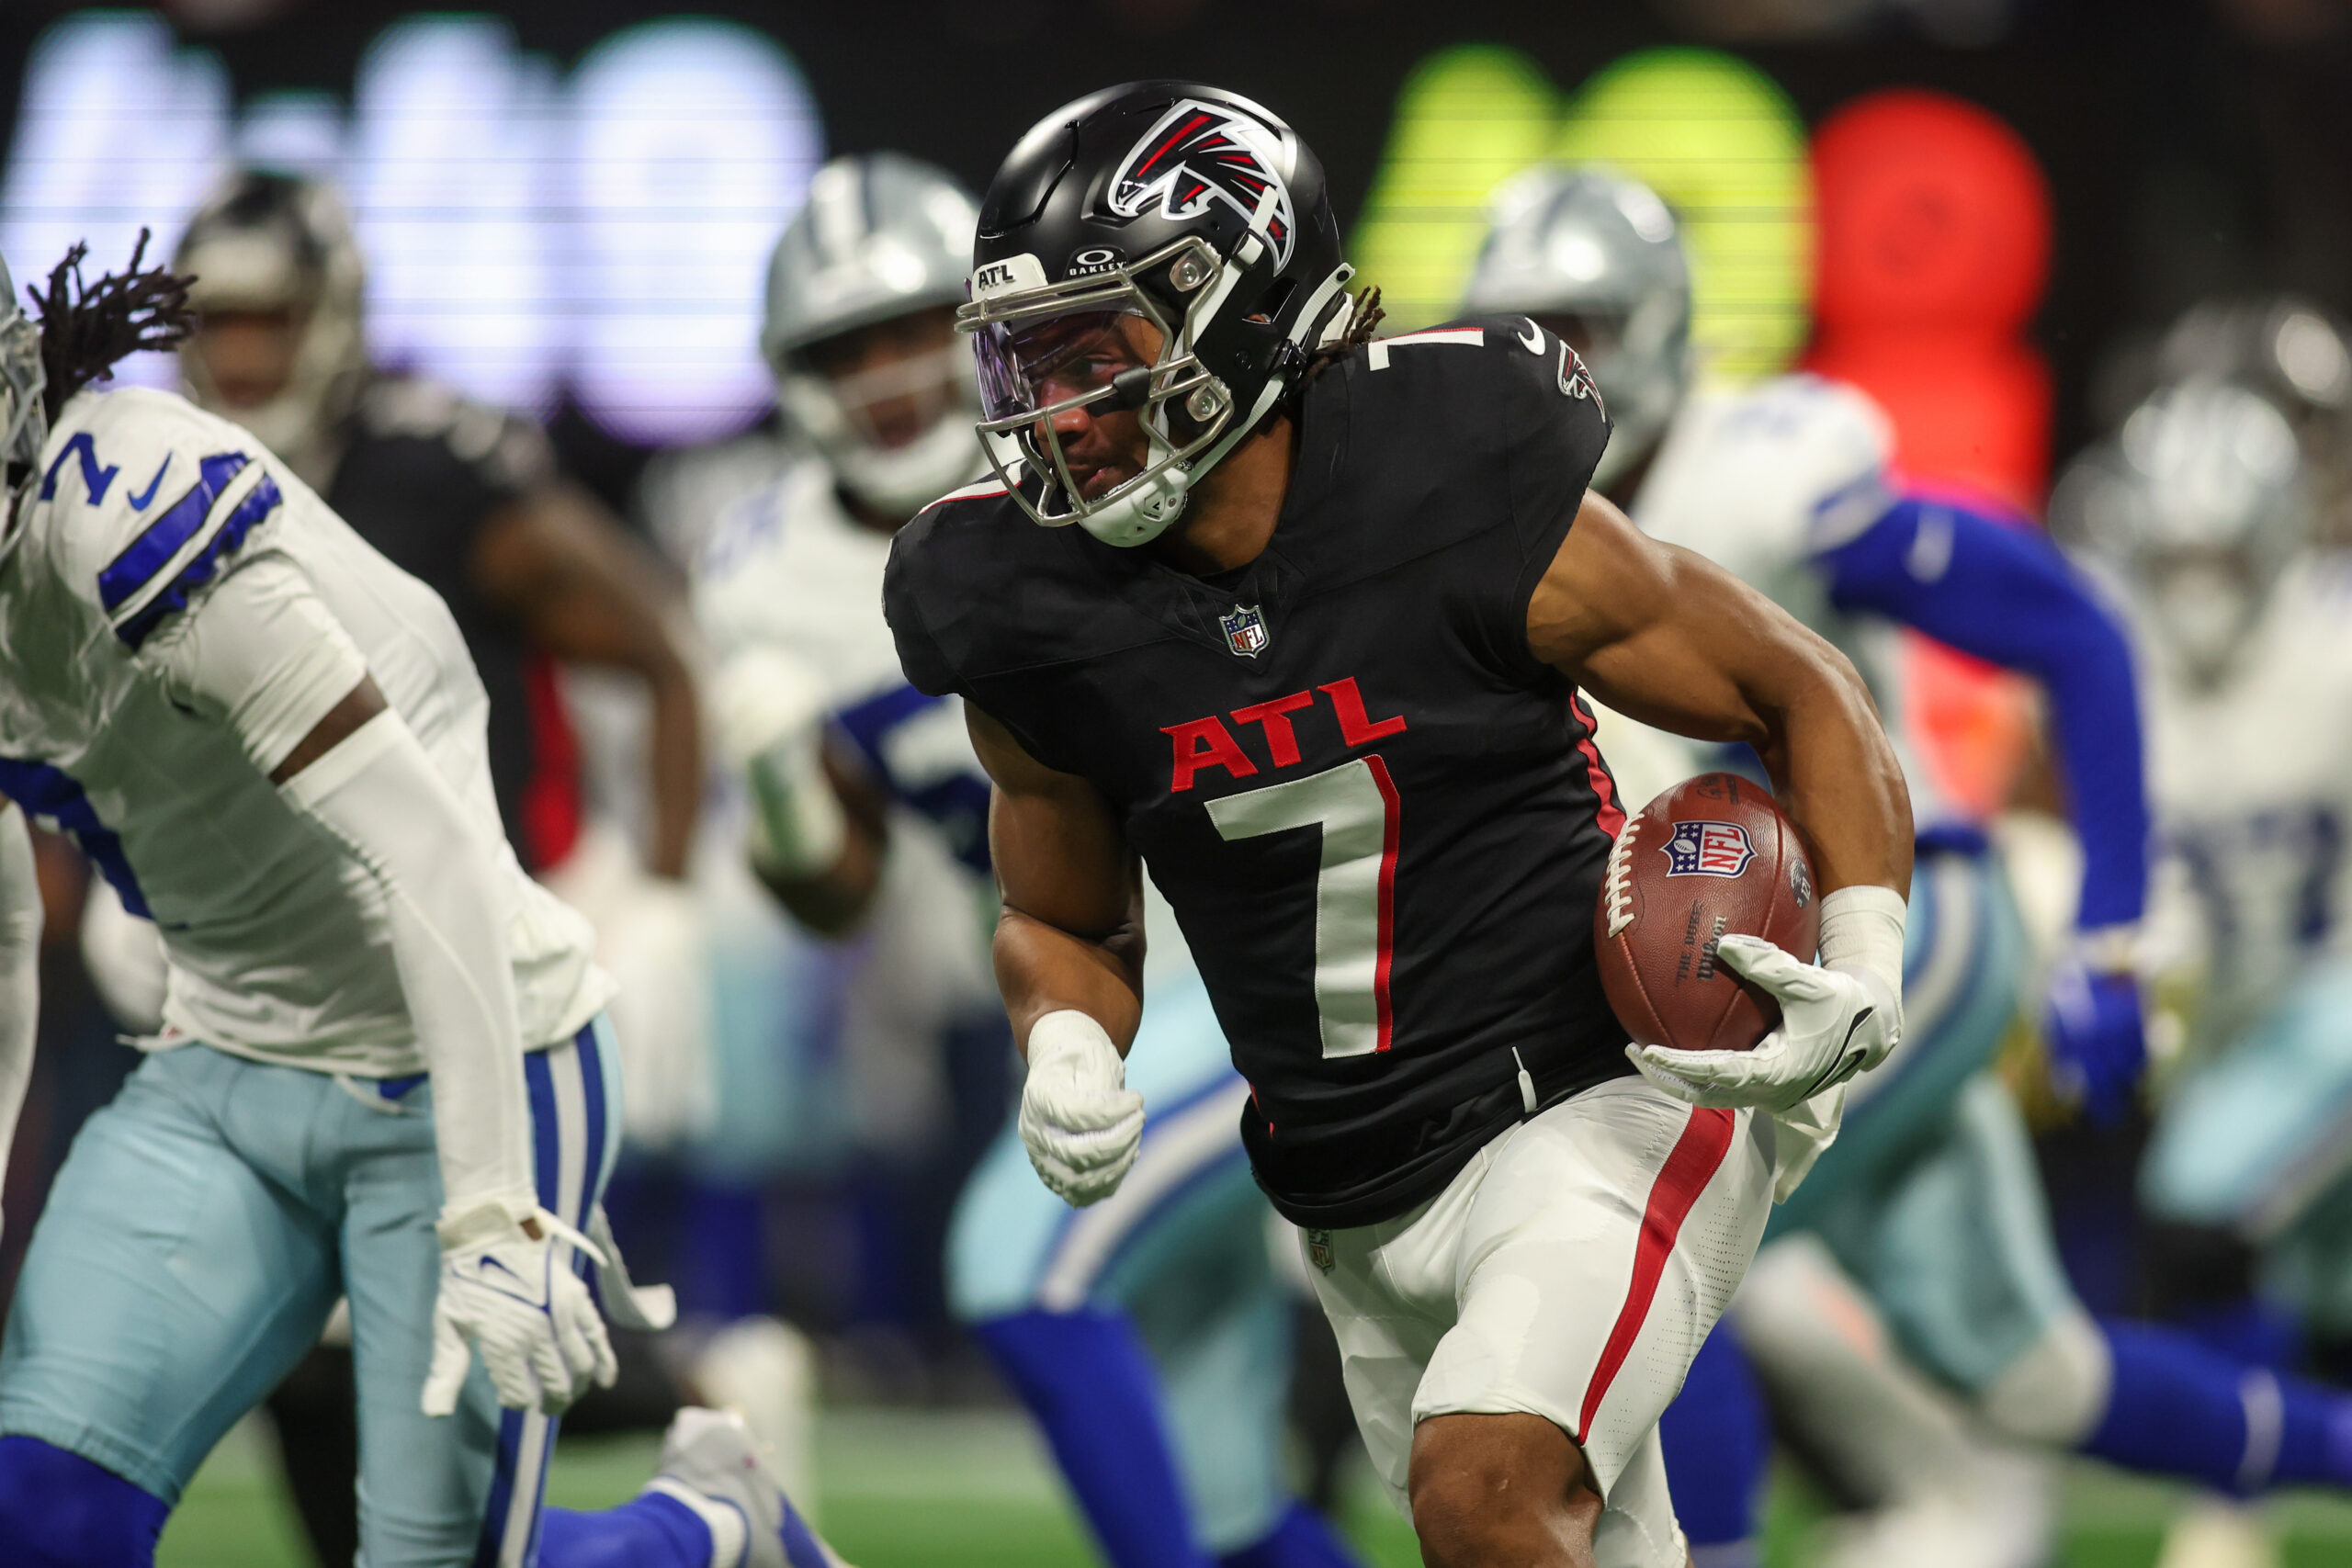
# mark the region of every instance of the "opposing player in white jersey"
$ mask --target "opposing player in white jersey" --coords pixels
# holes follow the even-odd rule
[[[314,1341],[337,1294],[349,1298],[362,1433],[362,1562],[369,1566],[633,1562],[662,1565],[821,1561],[733,1418],[692,1411],[673,1427],[663,1476],[638,1501],[607,1516],[544,1516],[538,1505],[558,1412],[614,1365],[587,1269],[617,1319],[656,1308],[628,1285],[596,1209],[621,1114],[601,976],[582,920],[524,876],[502,836],[486,766],[482,692],[447,607],[371,549],[248,434],[162,392],[84,390],[131,349],[167,346],[186,329],[186,279],[131,269],[83,288],[74,254],[51,277],[38,329],[0,278],[0,432],[10,507],[0,546],[0,794],[77,842],[133,910],[156,921],[170,961],[163,1025],[141,1070],[78,1136],[34,1233],[0,1352],[0,1536],[10,1562],[64,1568],[149,1562],[164,1518],[206,1453]]]
[[[2352,1457],[2311,1441],[2264,1453],[2265,1410],[2241,1389],[2243,1368],[2177,1336],[2091,1319],[2064,1279],[2021,1119],[1988,1064],[2019,1004],[2029,965],[2018,916],[1982,830],[1942,800],[1905,733],[1895,637],[1905,625],[2041,683],[2085,858],[2074,944],[2058,964],[2042,1012],[2056,1078],[2101,1118],[2123,1110],[2143,1062],[2139,991],[2131,962],[2146,886],[2147,816],[2132,661],[2125,637],[2083,579],[2038,530],[1906,489],[1892,469],[1892,430],[1860,391],[1802,374],[1736,390],[1690,386],[1689,276],[1674,217],[1653,191],[1605,170],[1538,169],[1504,190],[1464,305],[1475,311],[1521,311],[1583,351],[1616,422],[1596,479],[1647,533],[1713,557],[1842,648],[1868,679],[1905,761],[1920,836],[1907,932],[1905,1052],[1853,1086],[1840,1138],[1776,1220],[1729,1321],[1810,1441],[1880,1473],[1919,1415],[1921,1453],[1941,1452],[1951,1431],[1894,1386],[1900,1374],[1803,1328],[1820,1315],[1803,1304],[1848,1289],[1841,1266],[1883,1310],[1896,1344],[2001,1436],[2028,1445],[2079,1448],[2121,1464],[2219,1481],[2342,1480]],[[1753,1561],[1753,1532],[1736,1434],[1755,1429],[1724,1415],[1741,1387],[1727,1341],[1702,1355],[1682,1410],[1662,1424],[1677,1499],[1703,1565]],[[1996,1530],[1970,1541],[1947,1513],[1935,1518],[1937,1561],[1995,1562],[2040,1549]],[[1871,1561],[1928,1561],[1883,1538],[1859,1548]],[[1622,772],[1631,751],[1621,732],[1602,738]],[[2319,1390],[2295,1389],[2305,1408],[2337,1405]],[[1710,761],[1683,752],[1679,773]]]
[[[2190,1000],[2184,1063],[2168,1083],[2141,1170],[2145,1285],[2152,1308],[2214,1342],[2270,1348],[2275,1362],[2307,1357],[2339,1381],[2352,1351],[2352,1251],[2342,1219],[2352,1195],[2352,1154],[2341,1134],[2352,1104],[2352,876],[2345,833],[2352,821],[2352,581],[2342,556],[2306,546],[2325,492],[2279,406],[2245,385],[2201,378],[2160,389],[2126,419],[2118,437],[2076,460],[2052,500],[2052,527],[2109,570],[2139,637],[2151,784],[2163,851],[2151,919],[2164,993]],[[2233,1541],[2254,1561],[2276,1560],[2258,1515],[2211,1505],[2186,1517],[2175,1539]]]
[[[718,657],[722,735],[745,770],[753,803],[752,860],[778,897],[817,930],[859,929],[873,944],[857,985],[898,997],[908,1025],[958,1000],[943,980],[966,975],[970,1001],[1002,1027],[986,966],[987,783],[971,750],[959,702],[925,696],[906,683],[879,599],[892,534],[928,502],[980,471],[970,351],[953,330],[975,223],[971,199],[941,170],[888,154],[841,159],[823,169],[772,261],[763,341],[787,422],[813,453],[721,520],[697,573],[697,610]],[[1153,932],[1154,1011],[1132,1060],[1130,1083],[1150,1101],[1152,1118],[1118,1197],[1073,1213],[1102,1192],[1037,1177],[1012,1126],[1004,1129],[963,1193],[948,1245],[950,1302],[1037,1418],[1114,1568],[1343,1568],[1347,1553],[1283,1483],[1289,1308],[1264,1240],[1269,1211],[1250,1179],[1234,1122],[1247,1091],[1170,924]]]

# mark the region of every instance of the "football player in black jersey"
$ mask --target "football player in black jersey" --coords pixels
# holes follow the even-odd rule
[[[1843,1079],[1895,1044],[1911,827],[1901,773],[1852,667],[1769,602],[1693,555],[1650,543],[1587,486],[1608,429],[1592,381],[1567,346],[1523,318],[1496,318],[1370,342],[1371,303],[1351,305],[1319,164],[1287,126],[1250,101],[1194,83],[1108,88],[1047,117],[1015,147],[985,197],[962,327],[974,334],[995,479],[936,503],[897,536],[885,599],[908,676],[925,691],[960,693],[994,787],[990,840],[1002,894],[996,969],[1029,1066],[1020,1126],[1042,1178],[1074,1203],[1109,1197],[1132,1161],[1145,1108],[1124,1086],[1122,1054],[1139,1020],[1138,859],[1174,906],[1252,1094],[1241,1128],[1261,1186],[1293,1223],[1340,1346],[1361,1431],[1432,1564],[1684,1564],[1653,1427],[1752,1254],[1770,1203],[1835,1126]],[[1781,999],[1783,1024],[1753,1053],[1630,1052],[1596,979],[1589,922],[1620,808],[1577,691],[1668,728],[1753,745],[1814,847],[1824,888],[1821,962],[1734,936],[1722,959]]]

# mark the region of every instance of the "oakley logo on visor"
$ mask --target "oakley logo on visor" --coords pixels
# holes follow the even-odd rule
[[[1285,178],[1291,159],[1287,137],[1226,107],[1186,99],[1170,107],[1128,153],[1112,184],[1108,206],[1114,213],[1132,219],[1156,205],[1163,217],[1178,220],[1197,216],[1220,200],[1238,211],[1246,220],[1253,219],[1270,189],[1274,197],[1264,227],[1275,248],[1277,269],[1287,265],[1294,243],[1294,213]]]

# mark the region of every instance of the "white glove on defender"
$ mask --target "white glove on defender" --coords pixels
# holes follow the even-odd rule
[[[1145,1118],[1142,1097],[1124,1085],[1124,1061],[1102,1026],[1083,1012],[1065,1009],[1038,1019],[1027,1042],[1027,1074],[1017,1127],[1035,1169],[1047,1188],[1074,1206],[1086,1206],[1112,1195],[1137,1157]]]
[[[422,1399],[423,1413],[435,1417],[453,1414],[470,1363],[469,1348],[478,1349],[502,1405],[558,1415],[584,1392],[591,1380],[609,1388],[616,1378],[616,1362],[592,1294],[571,1268],[569,1254],[574,1247],[603,1266],[607,1260],[594,1243],[545,1210],[511,1201],[491,1200],[438,1224],[444,1256],[434,1314],[434,1352]],[[522,1228],[524,1220],[535,1221],[541,1234],[536,1239]]]
[[[1781,1114],[1879,1065],[1900,1041],[1904,901],[1891,888],[1862,886],[1838,889],[1823,897],[1822,966],[1805,963],[1769,942],[1749,935],[1725,935],[1717,945],[1718,961],[1773,995],[1782,1007],[1782,1023],[1751,1051],[1685,1051],[1652,1045],[1627,1047],[1634,1066],[1663,1090],[1695,1106],[1724,1109],[1755,1107]]]
[[[790,877],[816,876],[831,869],[840,858],[846,839],[846,818],[822,765],[828,693],[818,672],[803,660],[774,648],[752,648],[728,660],[713,683],[712,704],[720,747],[745,778],[752,808],[748,848],[754,864]]]

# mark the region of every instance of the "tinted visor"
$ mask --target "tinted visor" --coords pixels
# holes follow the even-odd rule
[[[1107,388],[1118,373],[1145,364],[1131,339],[1129,322],[1143,320],[1138,312],[1098,310],[1011,324],[993,323],[973,333],[976,363],[985,417],[996,421],[1036,412]]]

